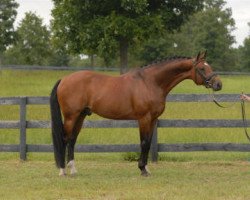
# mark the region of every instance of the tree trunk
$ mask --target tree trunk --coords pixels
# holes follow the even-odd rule
[[[120,74],[123,74],[127,72],[128,70],[128,41],[126,39],[122,39],[120,42]]]
[[[90,57],[91,64],[90,62],[91,68],[93,68],[95,64],[94,61],[94,54],[91,54]]]

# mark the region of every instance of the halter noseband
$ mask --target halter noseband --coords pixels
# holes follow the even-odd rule
[[[197,67],[197,66],[201,61],[196,62],[195,60],[193,63],[193,64],[196,73],[195,74],[195,80],[197,76],[196,77],[197,73],[201,76],[201,77],[206,88],[211,88],[211,82],[210,82],[213,78],[213,77],[217,76],[217,74],[213,72],[211,73],[207,76],[204,74],[202,70]],[[204,68],[207,66],[205,65],[202,67]]]

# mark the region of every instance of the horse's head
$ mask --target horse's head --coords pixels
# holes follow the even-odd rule
[[[194,72],[193,77],[194,82],[198,85],[203,85],[207,88],[211,88],[215,91],[221,90],[222,88],[222,83],[219,77],[216,73],[214,73],[211,67],[206,61],[206,51],[202,53],[199,52],[199,53],[195,59],[193,61]]]

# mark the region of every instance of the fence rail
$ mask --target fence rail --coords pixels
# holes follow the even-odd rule
[[[157,140],[157,128],[176,127],[215,128],[217,127],[222,128],[239,128],[244,126],[242,120],[210,119],[182,120],[168,120],[162,119],[157,121],[157,126],[155,127],[151,147],[152,160],[156,161],[158,156],[158,152],[178,152],[201,151],[233,151],[250,152],[250,144],[219,143],[198,143],[176,144],[160,144]],[[26,105],[45,105],[49,104],[49,97],[4,97],[0,99],[0,105],[19,105],[20,109],[20,117],[18,121],[0,121],[0,129],[20,129],[20,140],[19,144],[0,144],[0,152],[20,152],[20,159],[25,160],[27,152],[52,152],[53,148],[52,145],[35,145],[26,143],[26,130],[32,128],[51,128],[51,124],[50,121],[26,120]],[[139,152],[140,148],[139,144],[107,145],[76,145],[76,152]],[[134,128],[138,127],[137,121],[129,120],[91,120],[93,121],[86,120],[83,126],[87,128]],[[212,100],[211,95],[201,94],[174,94],[168,96],[167,101],[170,102],[211,102]],[[235,102],[239,101],[239,96],[235,94],[219,94],[215,96],[217,100],[223,102]],[[249,127],[250,122],[248,119],[247,123]]]

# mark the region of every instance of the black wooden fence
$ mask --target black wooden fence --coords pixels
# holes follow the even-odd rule
[[[157,129],[165,127],[177,127],[218,128],[222,127],[227,128],[235,128],[243,127],[243,123],[241,119],[233,120],[219,119],[175,120],[162,120],[157,121],[157,126],[155,127],[151,147],[152,160],[157,162],[158,152],[173,152],[206,151],[237,151],[246,152],[250,151],[250,144],[220,143],[206,143],[160,144],[157,140]],[[53,145],[35,145],[26,143],[26,132],[27,128],[50,128],[50,121],[44,121],[26,120],[26,105],[46,105],[50,102],[48,97],[5,97],[0,99],[0,105],[20,105],[20,119],[17,121],[0,121],[0,129],[20,129],[20,144],[0,144],[0,152],[20,152],[20,159],[25,160],[27,152],[53,152]],[[139,144],[107,145],[98,145],[76,145],[76,152],[139,152],[140,148]],[[101,120],[87,121],[84,122],[84,127],[89,128],[134,128],[138,127],[137,122],[132,120]],[[173,102],[211,102],[212,100],[210,95],[202,94],[178,94],[174,95],[169,95],[166,101]],[[233,94],[220,94],[216,96],[217,100],[223,102],[232,102],[239,101],[239,95]],[[246,121],[249,127],[250,121]]]

